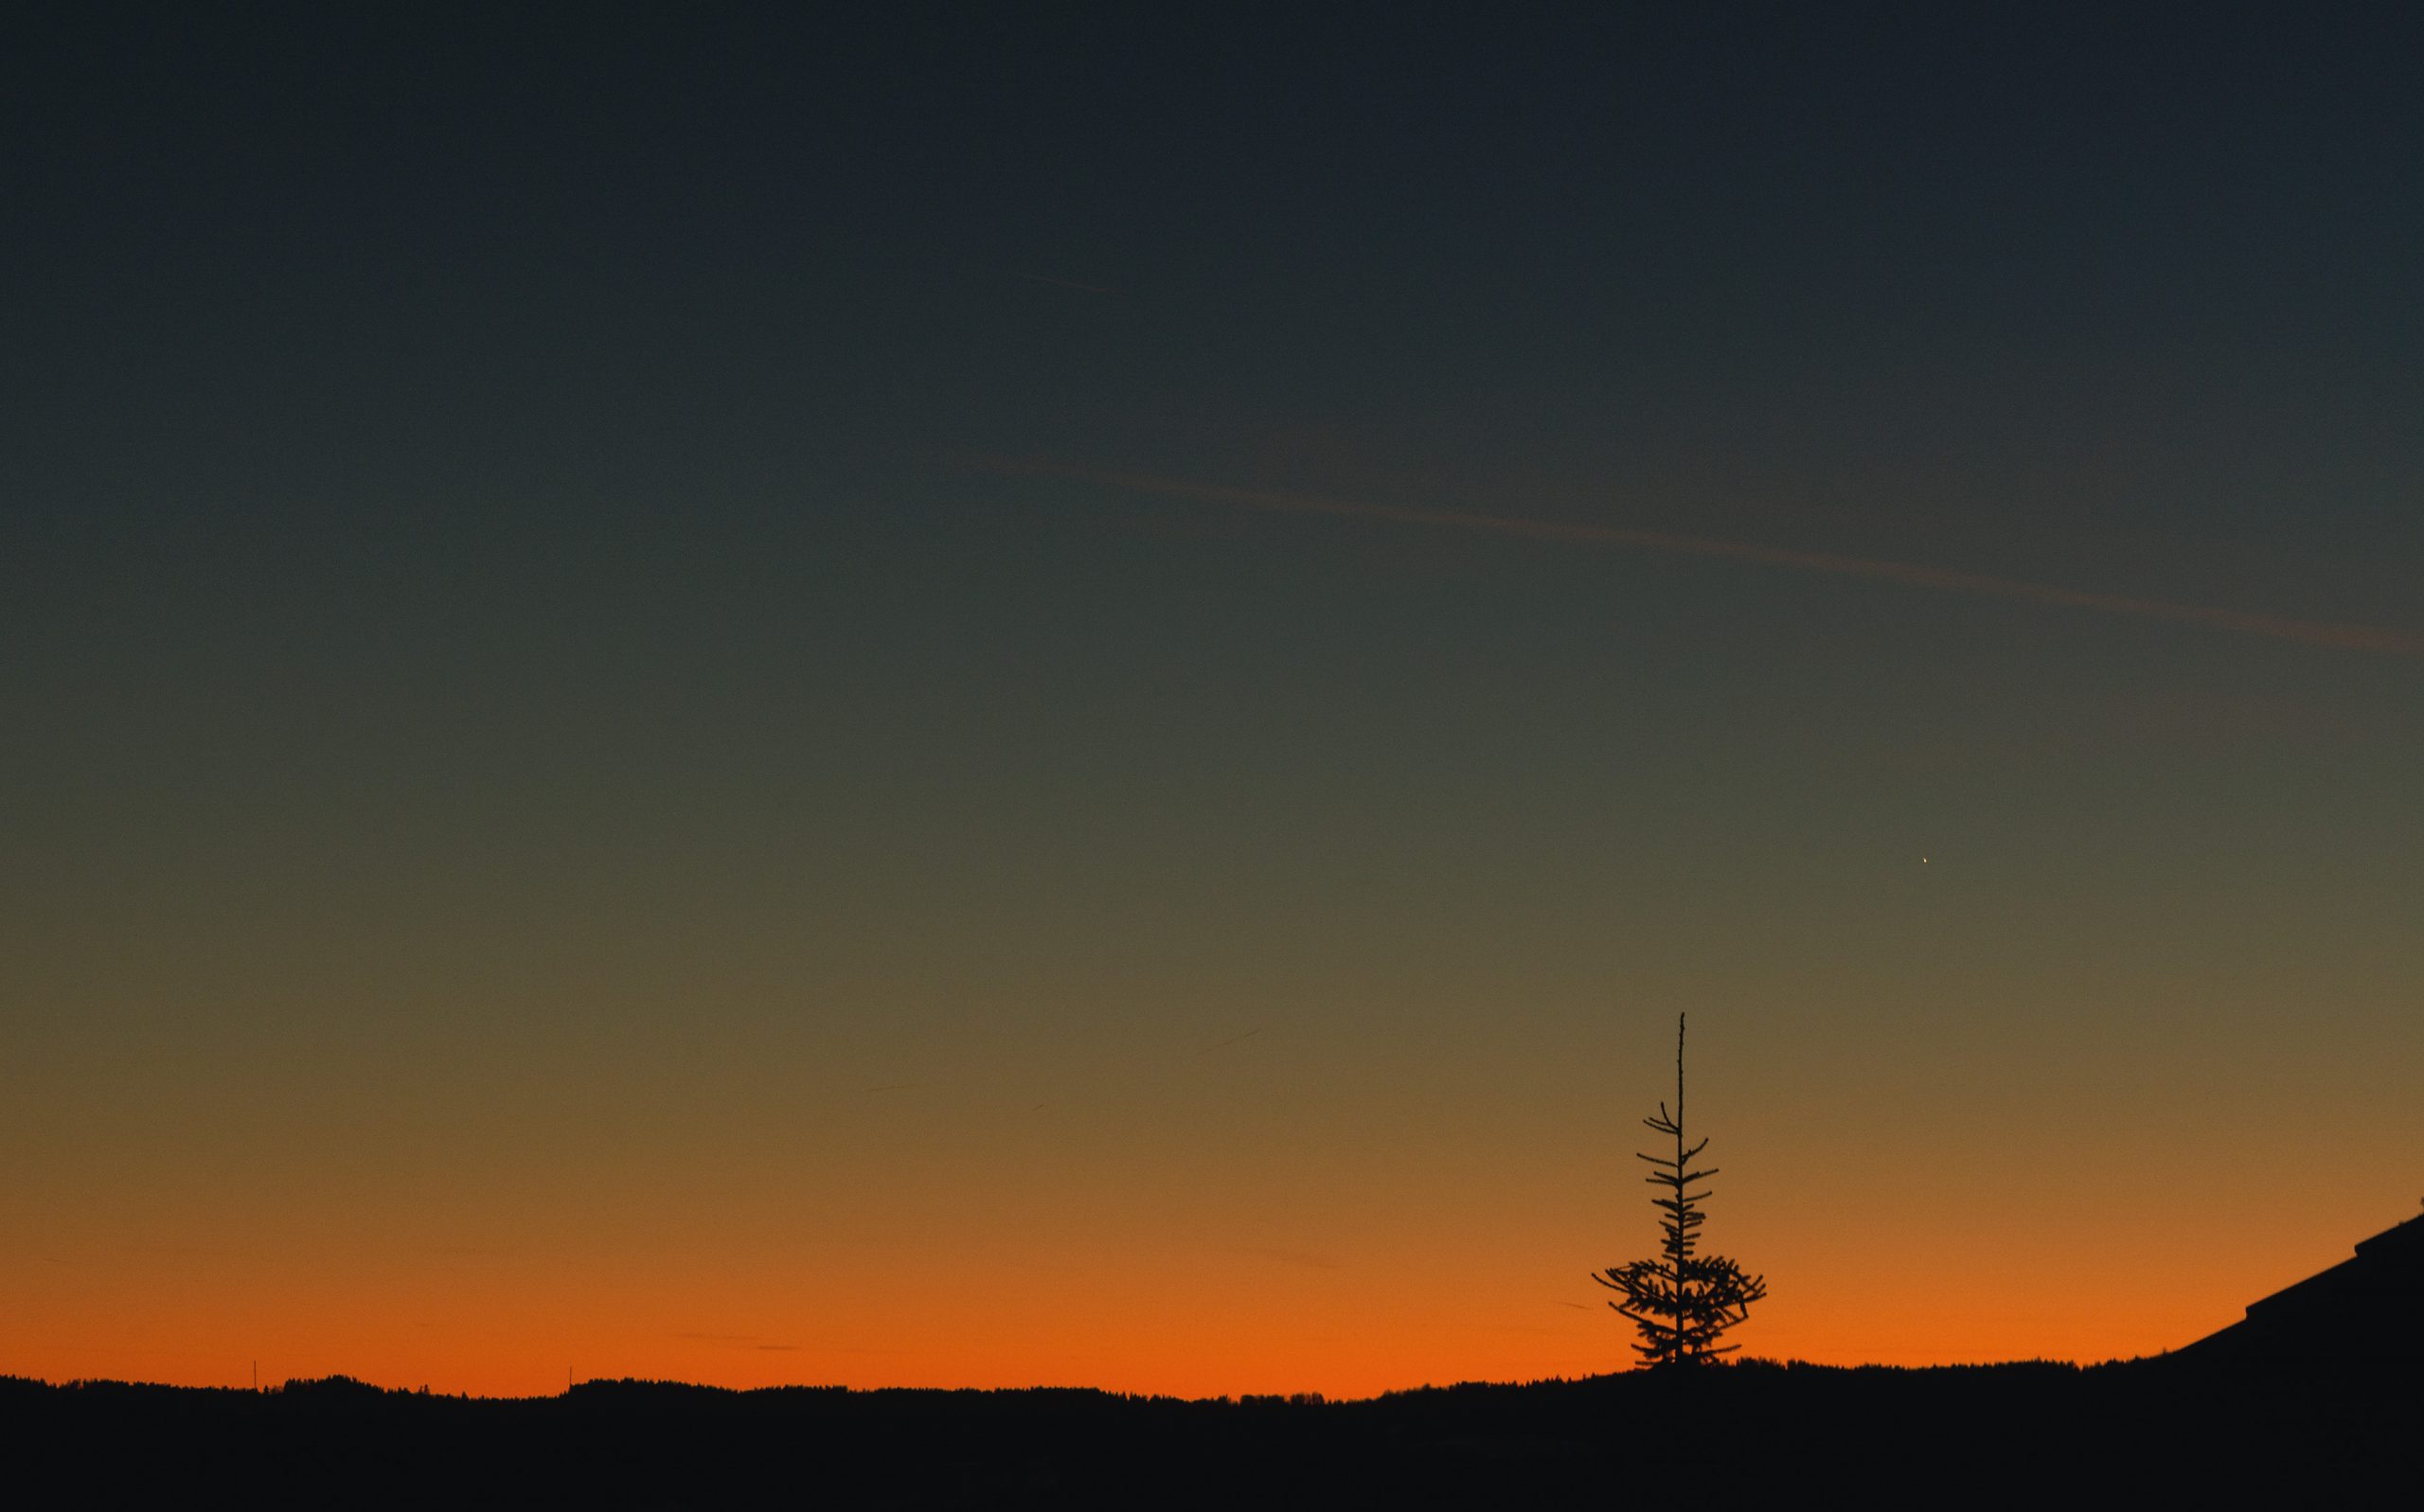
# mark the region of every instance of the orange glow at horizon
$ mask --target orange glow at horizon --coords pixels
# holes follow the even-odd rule
[[[336,1247],[326,1235],[261,1233],[219,1245],[9,1256],[0,1278],[13,1303],[0,1372],[47,1379],[126,1379],[201,1386],[243,1385],[256,1360],[264,1384],[343,1373],[384,1386],[495,1396],[551,1395],[571,1379],[663,1378],[722,1386],[1082,1387],[1186,1396],[1307,1392],[1349,1398],[1428,1384],[1580,1377],[1631,1367],[1631,1327],[1605,1307],[1586,1271],[1652,1247],[1649,1218],[1619,1200],[1545,1219],[1515,1200],[1469,1201],[1457,1221],[1363,1203],[1356,1226],[1332,1225],[1315,1249],[1221,1240],[1220,1229],[1167,1215],[1070,1237],[926,1220],[916,1242],[842,1243],[778,1221],[720,1248],[672,1229],[570,1249]],[[2175,1348],[2237,1319],[2248,1301],[2346,1257],[2351,1244],[2404,1217],[2339,1193],[2294,1226],[2224,1243],[2211,1211],[2178,1228],[2098,1208],[2036,1236],[1974,1208],[1967,1227],[1938,1218],[1898,1231],[1853,1193],[1831,1220],[1778,1199],[1768,1182],[1720,1180],[1709,1244],[1767,1271],[1773,1294],[1733,1337],[1746,1357],[1913,1366],[2044,1358],[2090,1362]],[[1537,1198],[1541,1185],[1524,1181],[1503,1198]]]
[[[1443,1287],[1394,1291],[1368,1275],[1327,1271],[1311,1283],[1244,1273],[1187,1277],[1168,1291],[1108,1295],[1096,1285],[1006,1287],[991,1296],[954,1295],[938,1274],[856,1289],[857,1313],[838,1319],[772,1308],[762,1283],[551,1291],[538,1276],[437,1286],[422,1280],[272,1288],[202,1274],[150,1290],[150,1303],[104,1322],[55,1303],[9,1340],[5,1373],[50,1379],[121,1379],[201,1386],[241,1386],[257,1359],[265,1383],[342,1374],[387,1386],[494,1396],[551,1395],[571,1377],[669,1379],[739,1388],[790,1384],[936,1387],[1075,1386],[1185,1396],[1317,1391],[1337,1398],[1461,1380],[1569,1378],[1630,1368],[1631,1330],[1603,1307],[1568,1298],[1458,1307]],[[1786,1292],[1738,1334],[1744,1355],[1837,1364],[1920,1365],[2046,1358],[2090,1362],[2175,1347],[2236,1319],[2246,1300],[2345,1255],[2277,1262],[2253,1289],[2206,1272],[2196,1290],[2165,1287],[2162,1272],[2120,1275],[2109,1300],[2021,1286],[2009,1273],[1935,1293],[1901,1290],[1898,1278],[1807,1277],[1861,1310],[1848,1329]]]

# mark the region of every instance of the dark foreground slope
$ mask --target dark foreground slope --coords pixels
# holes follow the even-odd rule
[[[2367,1485],[2415,1486],[2424,1434],[2424,1392],[2413,1371],[2332,1376],[2201,1367],[2171,1359],[2082,1369],[2041,1364],[1904,1371],[1743,1364],[1676,1379],[1632,1375],[1518,1386],[1466,1385],[1346,1403],[1143,1399],[1089,1392],[726,1391],[639,1382],[590,1383],[554,1399],[485,1400],[383,1392],[339,1379],[264,1393],[0,1380],[0,1442],[12,1489],[38,1491],[38,1504],[127,1505],[241,1500],[256,1505],[1036,1505],[1675,1504],[1730,1505],[1791,1495],[1890,1504],[2169,1503],[2187,1494],[2275,1492],[2304,1505],[2337,1502]]]

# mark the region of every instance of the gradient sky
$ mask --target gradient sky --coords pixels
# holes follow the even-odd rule
[[[12,17],[0,61],[0,1373],[223,1382],[345,1372],[389,1384],[534,1393],[583,1377],[1334,1393],[1619,1369],[1631,1352],[1588,1273],[1654,1247],[1637,1120],[1671,1091],[1674,1016],[1692,1014],[1691,1120],[1721,1167],[1706,1238],[1770,1279],[1744,1349],[1836,1362],[2111,1358],[2184,1343],[2415,1211],[2424,1174],[2424,118],[2412,87],[2424,23],[2363,9],[1649,9],[1521,19],[1448,10],[823,14],[617,7],[132,9]]]

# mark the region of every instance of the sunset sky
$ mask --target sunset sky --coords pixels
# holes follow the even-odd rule
[[[1640,1118],[1672,1094],[1675,1016],[1691,1015],[1688,1121],[1720,1166],[1705,1240],[1769,1279],[1743,1351],[1842,1363],[2110,1358],[2183,1345],[2418,1209],[2424,1137],[2424,20],[2365,10],[1730,7],[1304,9],[315,6],[65,8],[13,18],[0,61],[0,1374],[233,1384],[317,1375],[519,1395],[580,1378],[1331,1394],[1624,1369],[1632,1336],[1589,1274],[1655,1248]]]

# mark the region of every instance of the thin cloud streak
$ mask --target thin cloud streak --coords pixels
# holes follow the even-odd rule
[[[2061,587],[1923,564],[1834,553],[1807,551],[1672,532],[1558,522],[1416,507],[1381,505],[1161,477],[1146,474],[987,456],[976,465],[995,472],[1065,478],[1107,487],[1275,513],[1310,514],[1479,532],[1523,539],[1735,560],[1806,571],[1885,581],[2013,601],[2061,605],[2225,631],[2308,645],[2424,660],[2424,635],[2368,626],[2311,620]]]

